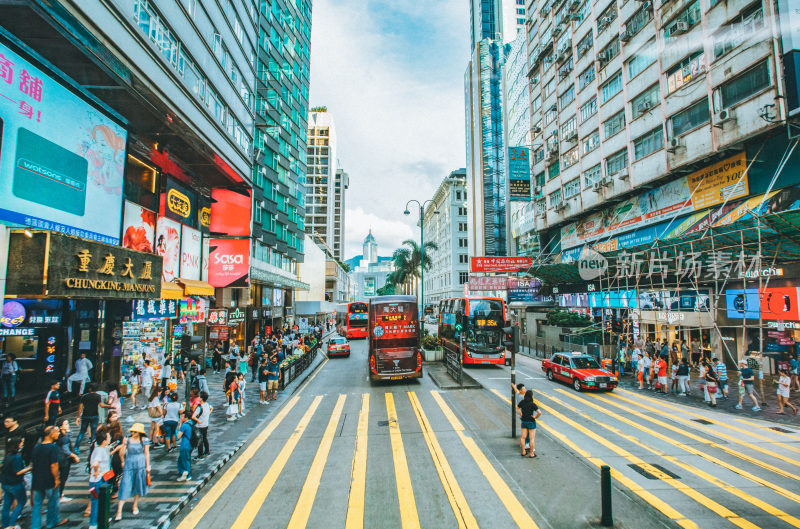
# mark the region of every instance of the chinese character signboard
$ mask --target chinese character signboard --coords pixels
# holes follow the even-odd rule
[[[178,300],[152,299],[146,300],[140,299],[132,302],[132,318],[135,320],[144,320],[171,319],[177,317],[179,304]]]
[[[12,233],[10,239],[6,293],[10,295],[119,299],[158,299],[161,293],[161,257],[154,255],[68,236],[53,232],[37,232],[30,238],[21,233]]]
[[[478,273],[485,272],[514,272],[523,271],[531,267],[533,263],[533,257],[470,257],[470,272]]]
[[[531,201],[531,185],[529,155],[529,149],[526,147],[508,147],[508,154],[509,178],[509,200],[516,201]]]
[[[206,321],[208,309],[207,308],[207,302],[202,299],[196,300],[191,298],[188,298],[180,300],[179,313],[180,323],[196,322],[202,322]]]
[[[3,156],[0,160],[0,219],[29,227],[56,231],[118,246],[122,204],[123,171],[125,159],[126,131],[30,62],[0,43],[0,115],[2,119],[2,138]]]
[[[486,276],[469,276],[469,290],[474,292],[479,291],[483,291],[506,290],[506,284],[507,278],[502,276],[498,277]]]
[[[240,324],[245,321],[246,315],[244,310],[240,308],[236,308],[228,313],[228,326],[235,326]]]
[[[227,309],[210,309],[208,316],[208,323],[211,325],[216,325],[227,326]]]

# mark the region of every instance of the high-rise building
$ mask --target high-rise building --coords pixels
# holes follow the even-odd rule
[[[501,256],[507,254],[506,233],[506,186],[502,107],[502,78],[501,67],[507,52],[506,40],[513,40],[525,26],[525,11],[524,0],[472,0],[470,5],[471,25],[471,57],[465,74],[467,185],[470,192],[469,215],[469,230],[470,252],[474,255],[492,255]]]
[[[308,132],[306,190],[306,230],[315,240],[322,239],[332,251],[337,259],[344,260],[344,215],[345,193],[350,184],[347,173],[338,168],[336,131],[333,117],[325,107],[316,107],[309,113],[308,124]]]
[[[465,205],[467,200],[466,169],[453,170],[441,183],[432,197],[432,202],[425,209],[423,220],[425,242],[434,242],[438,249],[430,251],[432,266],[425,273],[425,305],[436,307],[442,299],[462,295],[469,276],[469,258],[467,234],[467,209]]]

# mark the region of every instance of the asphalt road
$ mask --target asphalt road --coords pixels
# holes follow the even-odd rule
[[[577,528],[598,526],[600,514],[599,465],[608,464],[613,468],[615,527],[800,527],[798,480],[800,436],[767,429],[773,424],[750,420],[735,421],[728,416],[662,402],[656,397],[619,391],[612,395],[588,395],[545,380],[535,360],[519,357],[517,379],[533,387],[544,412],[539,424],[535,459],[520,458],[517,441],[510,438],[509,367],[470,368],[470,373],[485,386],[480,390],[439,391],[428,377],[410,383],[371,385],[367,377],[366,342],[354,340],[352,357],[331,359],[284,405],[271,411],[237,458],[171,524],[179,529],[265,528],[405,528],[508,527]]]

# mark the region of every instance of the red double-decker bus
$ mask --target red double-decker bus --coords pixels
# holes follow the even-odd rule
[[[342,336],[349,338],[367,338],[368,308],[367,303],[359,302],[353,302],[351,303],[345,303],[337,305],[336,315],[337,325],[337,332]]]
[[[420,323],[418,315],[417,301],[415,296],[390,295],[370,298],[369,311],[369,348],[368,357],[370,380],[400,380],[408,378],[420,378],[422,374],[422,352],[420,346]]]
[[[504,364],[505,359],[504,334],[503,329],[506,323],[506,307],[503,298],[474,296],[476,297],[451,298],[440,301],[438,335],[446,351],[454,352],[463,358],[463,364]]]

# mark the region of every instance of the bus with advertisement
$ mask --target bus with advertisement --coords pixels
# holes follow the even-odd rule
[[[471,296],[440,300],[438,335],[446,352],[454,353],[460,356],[464,365],[485,364],[505,364],[504,328],[507,320],[506,305],[502,298],[492,297]]]
[[[422,377],[422,353],[420,341],[420,325],[416,296],[391,295],[389,296],[377,296],[370,299],[368,326],[369,335],[368,350],[368,367],[371,380],[398,380]]]
[[[368,307],[366,303],[360,302],[352,302],[337,305],[336,316],[336,325],[338,334],[347,338],[367,338]]]

